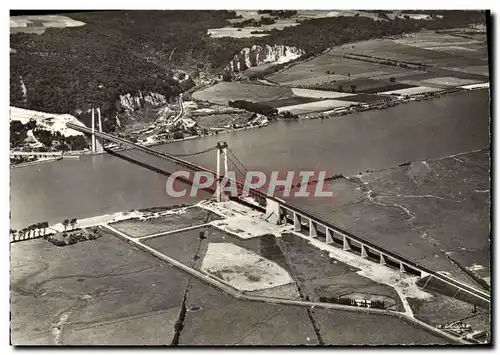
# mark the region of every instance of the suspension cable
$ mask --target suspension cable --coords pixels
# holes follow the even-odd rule
[[[242,174],[243,178],[245,176],[245,172],[241,170],[231,158],[228,154],[228,159],[233,165],[236,170],[241,174]]]
[[[181,157],[192,156],[201,154],[209,152],[217,149],[218,148],[214,146],[214,147],[209,148],[198,152],[185,154],[181,154],[165,153],[172,156]]]
[[[235,159],[245,171],[249,171],[248,170],[241,161],[234,153],[229,147],[227,149],[232,155]]]
[[[244,176],[245,176],[245,172],[242,171],[237,165],[234,160],[233,161],[229,155],[228,156],[228,160],[233,163],[234,167]],[[257,188],[253,188],[249,190],[251,191],[254,190],[258,192],[265,193],[266,193],[264,189],[261,187]],[[243,185],[244,187],[244,184],[240,182],[236,179],[236,181],[239,185]],[[243,167],[247,173],[249,171],[243,166]],[[243,164],[241,162],[240,160],[240,164],[243,165]],[[234,152],[233,155],[234,157]]]

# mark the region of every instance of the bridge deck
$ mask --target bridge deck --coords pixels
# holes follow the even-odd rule
[[[353,240],[373,249],[383,253],[395,260],[401,261],[415,269],[422,271],[446,283],[454,286],[483,300],[485,300],[489,303],[490,297],[489,293],[437,272],[421,264],[410,257],[401,255],[387,248],[344,229],[321,217],[311,213],[282,199],[270,196],[260,191],[253,190],[253,194],[275,201],[283,208],[294,213],[296,213],[313,221],[326,228],[330,229],[346,236]],[[126,145],[137,150],[157,157],[175,164],[176,166],[189,169],[195,171],[206,171],[215,174],[214,171],[170,155],[139,145],[118,137],[102,132],[95,131],[95,135],[100,138],[111,141],[118,144]],[[86,127],[71,123],[67,123],[68,128],[71,128],[87,134],[92,134],[92,130]]]

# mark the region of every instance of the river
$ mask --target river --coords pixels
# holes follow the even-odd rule
[[[160,151],[182,154],[200,151],[215,145],[217,141],[224,140],[248,169],[319,169],[328,171],[329,175],[340,173],[355,174],[363,171],[390,167],[410,161],[432,159],[489,147],[489,90],[477,90],[443,97],[439,99],[405,104],[384,110],[366,111],[350,115],[321,120],[279,121],[264,128],[238,131],[167,144],[154,148]],[[168,197],[165,192],[165,176],[110,155],[83,156],[78,160],[63,160],[55,162],[11,169],[11,228],[18,229],[39,221],[59,222],[67,218],[80,218],[140,208],[193,202],[208,195],[178,201]],[[127,156],[147,160],[148,164],[168,170],[169,163],[134,151],[127,151]],[[215,169],[215,152],[188,158],[194,162]]]

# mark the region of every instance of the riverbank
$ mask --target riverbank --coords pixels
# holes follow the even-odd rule
[[[56,158],[43,158],[36,160],[22,163],[14,164],[10,164],[11,168],[19,168],[26,167],[43,163],[58,161],[63,159],[62,157],[58,157]]]
[[[393,98],[389,101],[373,103],[363,103],[349,106],[349,107],[326,111],[321,112],[309,113],[298,115],[297,119],[306,119],[329,118],[348,115],[355,113],[373,110],[383,110],[403,104],[407,103],[424,101],[429,100],[439,100],[440,98],[470,91],[489,89],[489,83],[484,83],[484,85],[473,86],[467,89],[461,88],[456,88],[434,92],[421,94],[400,96],[396,98]]]
[[[279,116],[276,119],[266,120],[262,123],[257,125],[251,125],[235,128],[222,128],[207,134],[195,135],[173,140],[160,140],[156,139],[140,144],[146,147],[152,147],[213,136],[257,128],[264,128],[277,121],[286,121],[316,119],[326,119],[349,115],[362,112],[377,110],[385,110],[402,104],[432,100],[437,100],[449,96],[474,91],[489,90],[489,83],[483,83],[479,84],[475,84],[433,92],[419,94],[405,95],[381,95],[381,102],[353,104],[349,106],[331,110],[301,114],[287,118]],[[70,158],[77,159],[81,156],[107,154],[107,152],[93,153],[88,149],[81,151],[71,151],[63,153],[63,158]],[[16,164],[11,164],[11,167],[21,168],[46,162],[52,162],[60,159],[53,159],[47,160],[42,158],[31,162]],[[129,150],[131,148],[118,148],[114,147],[109,150],[120,152]],[[390,97],[390,100],[384,100],[383,96]]]

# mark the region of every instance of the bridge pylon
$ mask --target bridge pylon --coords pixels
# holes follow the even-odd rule
[[[96,138],[95,133],[95,111],[93,107],[92,110],[92,133],[91,137],[92,153],[100,153],[104,152],[104,150],[102,144],[99,139]],[[99,132],[102,132],[102,127],[101,112],[99,106],[97,109],[98,122],[98,126]]]
[[[216,147],[217,160],[216,181],[216,190],[215,195],[218,203],[219,202],[227,201],[227,196],[223,193],[222,188],[222,182],[223,178],[228,172],[228,163],[227,150],[228,144],[224,141],[218,141]],[[224,173],[225,174],[221,175],[222,166],[221,168],[222,161],[224,165]]]

